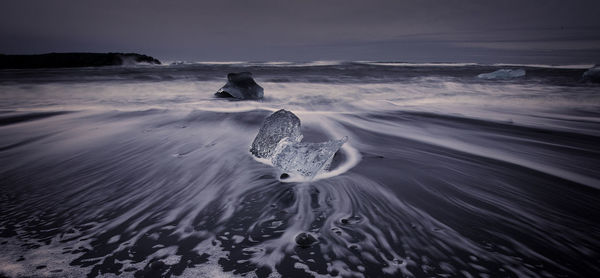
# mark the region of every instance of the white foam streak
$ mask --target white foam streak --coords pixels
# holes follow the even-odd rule
[[[389,122],[383,123],[375,121],[370,121],[367,123],[360,123],[353,120],[343,119],[339,120],[348,124],[357,126],[363,129],[378,133],[381,133],[396,136],[447,148],[475,155],[482,156],[526,167],[535,170],[551,175],[559,177],[595,188],[600,190],[600,180],[574,172],[566,170],[560,167],[556,167],[549,164],[540,162],[537,160],[529,160],[517,155],[494,149],[492,146],[482,146],[449,137],[441,137],[435,134],[428,134],[423,130],[404,125]],[[391,129],[392,126],[396,128]]]
[[[346,157],[344,161],[334,169],[331,169],[327,171],[320,171],[313,179],[313,181],[334,177],[345,173],[354,167],[360,162],[361,158],[359,151],[353,147],[351,137],[348,142],[344,143],[340,149]],[[314,112],[307,115],[302,112],[298,112],[302,117],[305,123],[316,124],[332,138],[341,138],[348,135],[349,131],[344,129],[340,125],[335,123],[335,121],[323,116],[317,116]]]

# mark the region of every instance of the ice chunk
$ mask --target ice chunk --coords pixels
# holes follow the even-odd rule
[[[254,81],[252,77],[252,73],[248,72],[242,72],[238,73],[229,73],[227,76],[228,82],[214,94],[216,95],[214,96],[227,98],[246,99],[259,99],[263,98],[264,93],[264,89]]]
[[[522,77],[526,75],[526,71],[522,69],[500,69],[491,73],[487,73],[479,74],[477,77],[481,79],[508,79]]]
[[[334,155],[347,140],[347,136],[341,139],[318,143],[301,143],[285,138],[279,142],[277,146],[271,161],[273,165],[281,169],[287,173],[298,174],[307,177],[313,177],[320,171],[328,168]]]
[[[287,138],[291,142],[300,142],[302,138],[302,135],[300,131],[300,119],[292,113],[286,110],[281,109],[266,118],[263,124],[253,142],[250,151],[253,155],[259,158],[270,158],[278,144],[282,139]]]
[[[291,112],[282,109],[267,117],[264,122],[252,144],[250,151],[256,157],[270,160],[271,164],[285,172],[280,178],[284,179],[292,175],[312,178],[321,171],[326,170],[329,166],[335,154],[348,139],[346,136],[338,140],[316,143],[311,143],[301,142],[303,136],[300,132],[300,119]]]
[[[582,78],[586,81],[596,82],[600,82],[600,65],[595,65],[595,66],[591,68],[584,72]]]

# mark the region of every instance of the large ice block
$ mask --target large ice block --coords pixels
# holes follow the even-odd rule
[[[287,138],[291,142],[300,142],[302,138],[302,135],[300,131],[300,120],[296,115],[286,110],[282,109],[275,112],[265,119],[263,124],[253,142],[250,151],[253,155],[259,158],[270,158],[278,144],[282,139]]]
[[[313,177],[322,170],[326,170],[329,166],[334,155],[348,139],[346,136],[340,139],[317,143],[301,143],[285,138],[278,143],[271,160],[273,165],[290,174],[296,174],[308,177]]]

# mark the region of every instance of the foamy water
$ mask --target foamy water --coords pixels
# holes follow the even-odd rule
[[[348,276],[369,277],[433,276],[514,277],[590,277],[600,272],[598,267],[600,199],[599,99],[598,85],[580,82],[582,70],[567,68],[532,68],[523,80],[481,81],[475,75],[495,70],[492,66],[464,65],[387,65],[331,62],[277,63],[212,63],[155,67],[6,71],[0,73],[0,274],[11,277],[116,276],[229,277],[243,276],[274,277]],[[248,148],[266,116],[279,109],[291,110],[301,119],[304,141],[317,142],[348,136],[348,141],[335,157],[330,170],[309,181],[281,181],[277,169],[253,159]],[[224,84],[227,71],[251,70],[266,92],[264,101],[231,101],[214,98],[212,94]],[[297,245],[294,238],[302,232],[311,234],[319,241],[307,249]]]

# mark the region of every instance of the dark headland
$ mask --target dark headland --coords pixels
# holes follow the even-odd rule
[[[8,55],[0,54],[0,69],[20,69],[43,68],[87,67],[111,66],[120,65],[124,65],[141,63],[156,64],[162,64],[159,60],[150,56],[134,53],[49,53],[47,54],[25,55]]]

